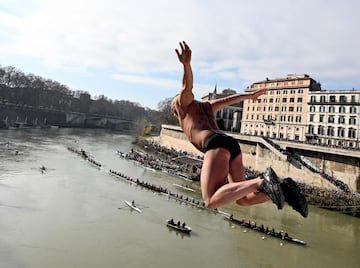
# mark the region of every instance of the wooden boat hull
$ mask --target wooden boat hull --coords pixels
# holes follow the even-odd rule
[[[168,222],[167,221],[167,226],[181,232],[189,234],[192,230],[189,226],[184,226],[186,227],[179,226],[175,224],[175,225]]]

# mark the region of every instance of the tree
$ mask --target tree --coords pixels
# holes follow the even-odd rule
[[[166,124],[178,125],[178,121],[174,115],[173,114],[171,107],[171,102],[173,98],[166,98],[158,103],[158,108],[160,120],[161,123]]]

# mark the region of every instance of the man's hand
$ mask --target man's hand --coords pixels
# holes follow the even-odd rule
[[[252,99],[254,99],[254,100],[258,98],[260,96],[264,94],[265,94],[266,90],[267,89],[263,88],[257,91],[252,94]]]
[[[190,64],[191,58],[191,54],[192,52],[188,45],[187,45],[185,41],[179,43],[181,48],[181,53],[179,53],[178,49],[175,49],[176,52],[178,57],[179,61],[184,64]]]

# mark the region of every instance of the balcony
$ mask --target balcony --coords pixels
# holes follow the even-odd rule
[[[265,119],[263,120],[266,125],[275,125],[275,121],[272,119]]]

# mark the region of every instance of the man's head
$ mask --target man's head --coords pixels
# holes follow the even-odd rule
[[[177,113],[178,109],[177,108],[179,104],[178,105],[179,99],[180,94],[176,94],[178,95],[175,95],[171,102],[171,109],[174,115],[174,116],[178,118],[178,111]]]

